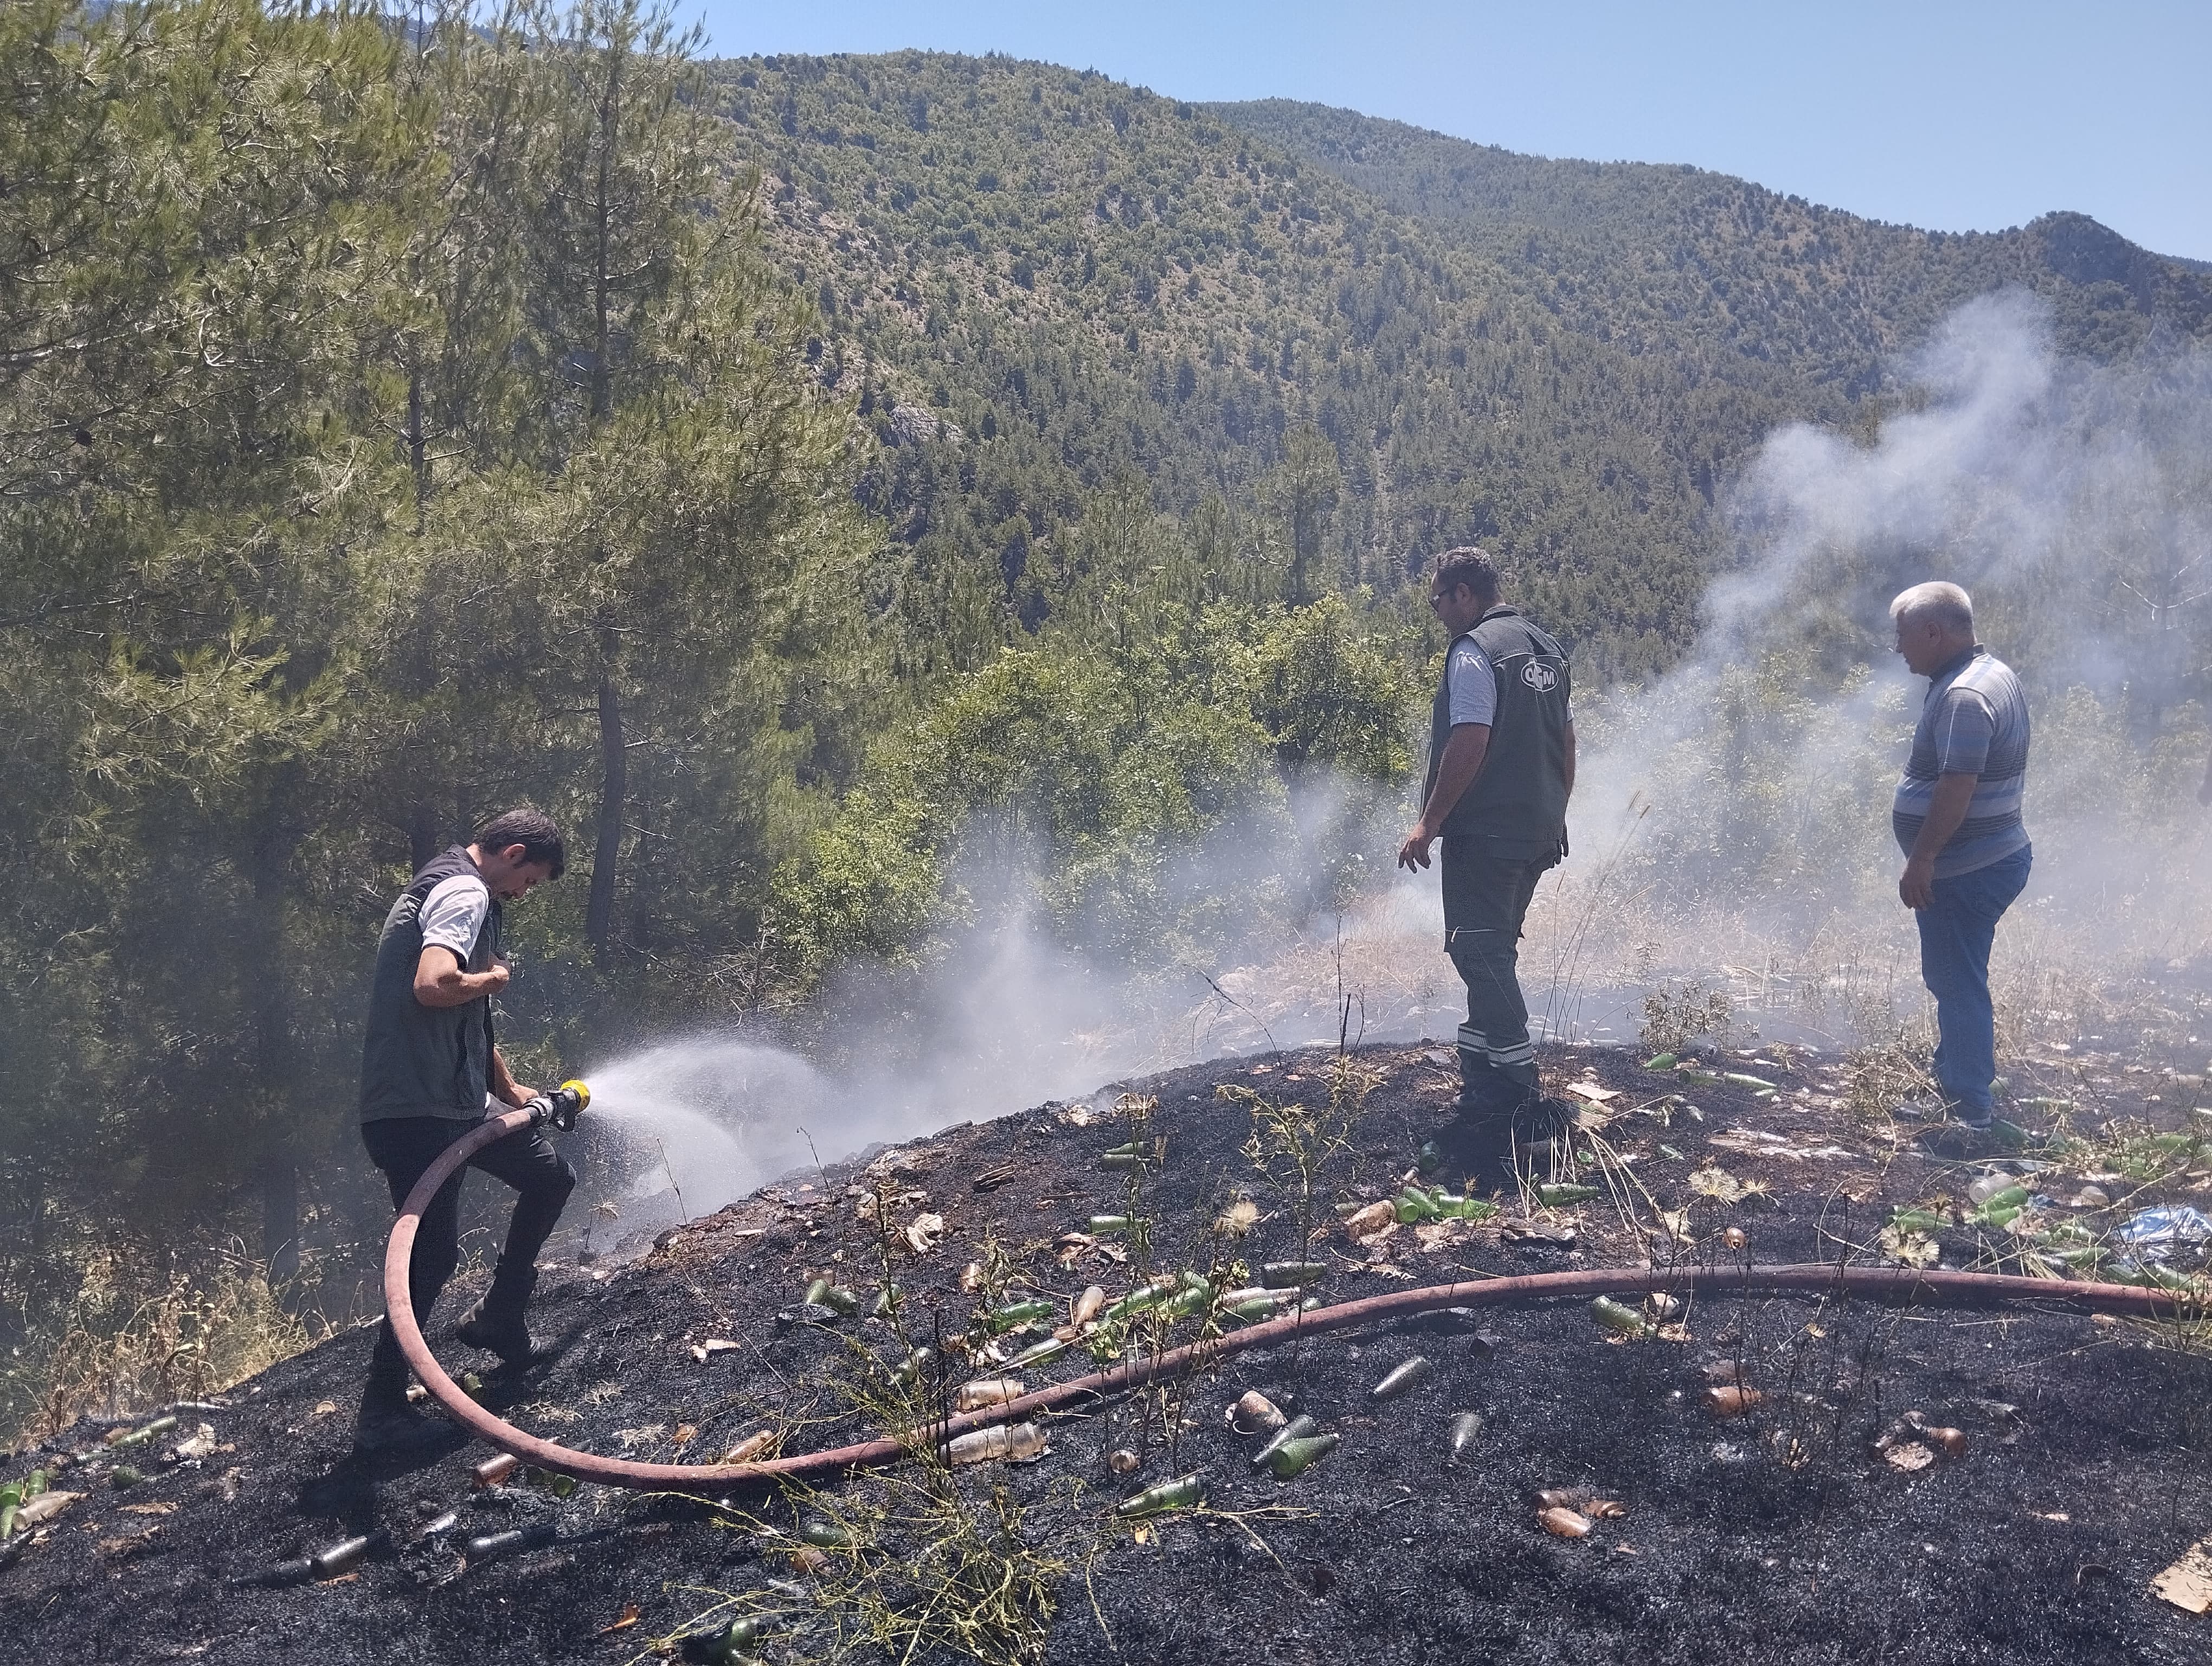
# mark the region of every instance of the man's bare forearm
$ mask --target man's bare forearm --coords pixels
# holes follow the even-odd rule
[[[509,976],[505,965],[495,965],[482,973],[473,974],[465,971],[458,957],[442,945],[432,945],[422,951],[413,983],[413,994],[419,1004],[433,1009],[449,1009],[498,992],[505,987]]]
[[[501,1055],[495,1047],[491,1056],[489,1073],[489,1088],[494,1097],[512,1107],[520,1108],[528,1102],[532,1091],[517,1083]]]

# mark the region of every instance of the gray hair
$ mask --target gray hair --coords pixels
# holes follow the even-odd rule
[[[1889,605],[1893,622],[1899,625],[1924,620],[1939,625],[1948,634],[1972,635],[1974,624],[1972,600],[1967,592],[1958,585],[1945,581],[1929,581],[1911,587],[1897,596]]]

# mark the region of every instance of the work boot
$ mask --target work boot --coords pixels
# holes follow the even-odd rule
[[[1440,1153],[1483,1183],[1494,1188],[1510,1183],[1512,1170],[1510,1115],[1520,1097],[1517,1086],[1495,1068],[1482,1051],[1463,1047],[1457,1049],[1462,1085],[1449,1119],[1437,1132],[1434,1141]]]
[[[1924,1129],[1914,1138],[1916,1146],[1927,1155],[1948,1161],[1966,1161],[1981,1158],[2014,1154],[2027,1148],[2036,1137],[2011,1122],[1993,1117],[1984,1122],[1954,1121]]]
[[[1493,1112],[1456,1115],[1437,1131],[1435,1144],[1451,1168],[1466,1173],[1470,1186],[1495,1190],[1512,1183],[1511,1124],[1506,1116]]]
[[[1481,1050],[1462,1046],[1455,1049],[1461,1080],[1461,1090],[1452,1104],[1455,1116],[1466,1119],[1480,1119],[1510,1108],[1517,1096]]]
[[[519,1277],[501,1268],[485,1295],[457,1323],[454,1335],[463,1344],[496,1354],[506,1368],[520,1369],[536,1362],[540,1356],[527,1329],[524,1313],[535,1279],[534,1267]]]
[[[409,1370],[386,1322],[380,1330],[356,1426],[355,1452],[362,1456],[380,1456],[432,1441],[447,1429],[442,1421],[414,1406],[408,1398]]]

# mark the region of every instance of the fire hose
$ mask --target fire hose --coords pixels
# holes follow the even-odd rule
[[[507,1134],[556,1117],[543,1109],[524,1108],[488,1119],[437,1157],[409,1195],[388,1240],[383,1280],[389,1321],[409,1364],[444,1411],[473,1436],[536,1468],[604,1485],[647,1491],[722,1490],[896,1462],[924,1443],[941,1444],[956,1435],[1195,1371],[1228,1355],[1449,1308],[1496,1306],[1619,1293],[1796,1294],[1972,1306],[2027,1299],[2145,1319],[2181,1316],[2204,1306],[2191,1298],[2154,1288],[1983,1273],[1819,1263],[1662,1268],[1598,1268],[1492,1278],[1410,1288],[1299,1312],[1199,1341],[1025,1394],[978,1411],[932,1420],[926,1430],[803,1455],[742,1463],[697,1465],[630,1462],[574,1450],[519,1430],[479,1403],[444,1371],[426,1345],[410,1300],[409,1265],[421,1216],[441,1186],[478,1151]]]

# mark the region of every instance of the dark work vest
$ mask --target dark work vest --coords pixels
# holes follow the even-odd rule
[[[1560,644],[1510,606],[1493,605],[1468,634],[1490,660],[1496,683],[1496,707],[1483,766],[1444,821],[1441,831],[1446,838],[1480,837],[1495,855],[1515,859],[1556,858],[1564,853],[1571,673]],[[1429,761],[1423,802],[1432,789],[1450,729],[1449,649],[1433,706]]]
[[[378,947],[362,1057],[360,1116],[362,1122],[419,1116],[477,1121],[484,1115],[494,1042],[491,1002],[488,995],[444,1010],[423,1006],[414,995],[414,979],[423,946],[421,912],[429,893],[447,879],[478,873],[465,847],[454,846],[435,858],[417,873],[389,910]],[[464,970],[481,974],[494,964],[501,945],[501,906],[495,895]]]

